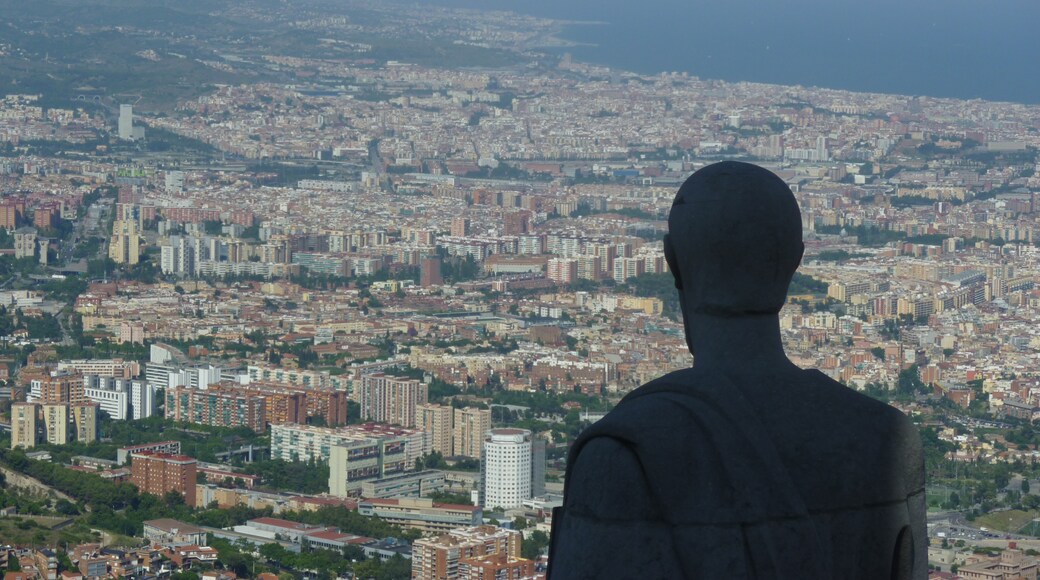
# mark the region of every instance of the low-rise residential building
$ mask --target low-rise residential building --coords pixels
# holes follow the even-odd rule
[[[191,524],[172,519],[165,518],[145,521],[143,535],[151,543],[166,547],[174,547],[186,545],[196,545],[203,546],[207,545],[206,531]]]
[[[357,510],[361,515],[374,516],[396,525],[417,529],[427,532],[447,531],[461,527],[480,525],[483,515],[481,508],[475,506],[437,503],[427,498],[405,498],[383,499],[374,498],[361,500]]]
[[[361,497],[370,498],[418,497],[423,497],[431,493],[443,491],[446,485],[444,471],[426,470],[417,472],[398,474],[387,477],[363,482],[361,486]]]

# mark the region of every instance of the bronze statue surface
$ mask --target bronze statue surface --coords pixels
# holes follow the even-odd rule
[[[564,505],[554,514],[549,580],[580,578],[810,578],[927,578],[927,561],[923,455],[917,430],[902,412],[849,389],[817,371],[799,369],[783,354],[778,315],[803,252],[800,215],[794,196],[784,182],[766,169],[744,163],[723,161],[696,172],[680,188],[670,214],[664,251],[679,292],[687,343],[695,358],[693,368],[670,373],[633,391],[605,418],[588,428],[572,446],[568,460]]]

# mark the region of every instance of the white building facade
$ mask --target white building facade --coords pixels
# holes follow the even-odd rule
[[[481,467],[483,491],[481,505],[489,509],[496,508],[508,509],[520,507],[524,501],[532,498],[533,433],[529,430],[509,428],[491,429],[484,438],[484,455]]]

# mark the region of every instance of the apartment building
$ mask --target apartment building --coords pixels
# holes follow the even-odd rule
[[[183,455],[176,455],[143,451],[132,453],[131,458],[131,481],[141,492],[161,496],[170,491],[175,491],[183,495],[187,506],[195,506],[197,470],[197,463],[194,458]]]

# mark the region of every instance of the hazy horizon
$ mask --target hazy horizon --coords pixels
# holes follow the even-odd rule
[[[575,0],[564,3],[536,0],[521,3],[508,0],[425,0],[434,5],[503,10],[565,20],[604,21],[604,25],[568,26],[564,38],[590,44],[566,49],[578,59],[647,74],[679,70],[705,78],[821,87],[864,91],[1040,104],[1040,78],[1021,64],[1040,61],[1040,43],[1035,40],[1034,24],[1040,21],[1040,4],[1014,0],[987,3],[976,0],[916,0],[909,4],[886,0],[864,5],[846,1],[794,0],[781,4],[736,0],[723,5],[701,1],[657,0],[635,3],[624,0]]]

